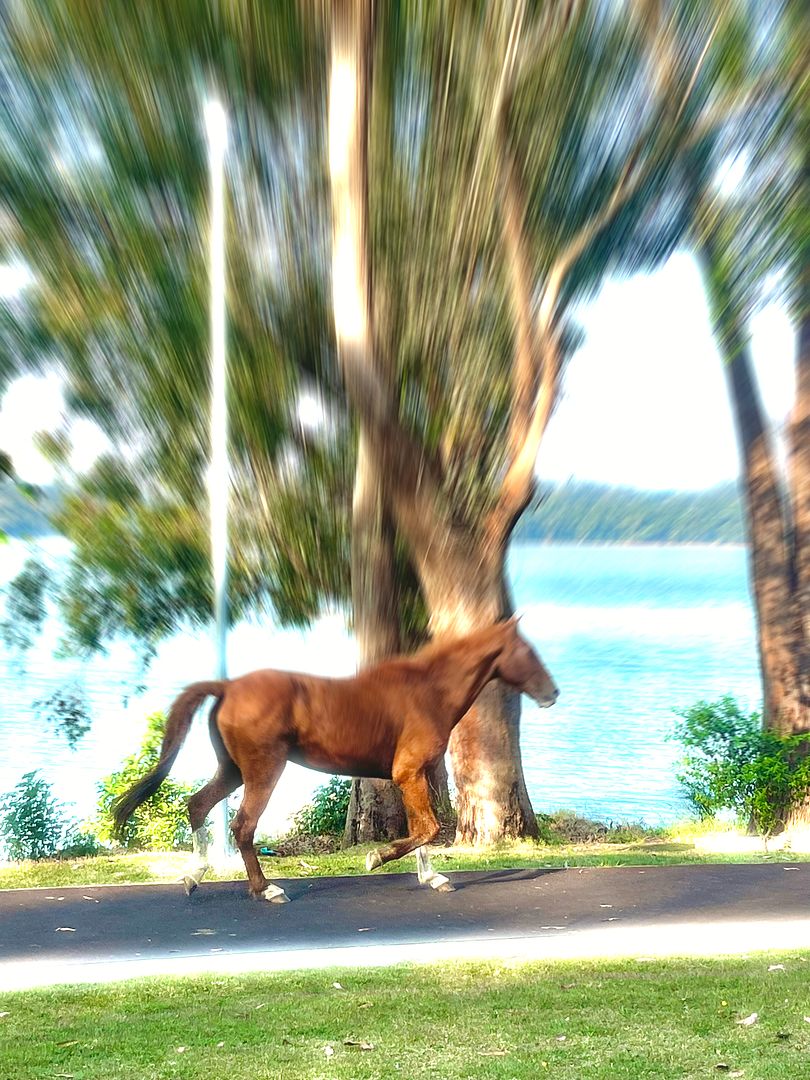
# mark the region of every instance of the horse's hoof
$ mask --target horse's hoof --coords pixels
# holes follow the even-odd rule
[[[445,881],[435,886],[435,891],[444,893],[448,893],[456,891],[454,886],[448,881]]]
[[[377,868],[381,867],[383,864],[379,850],[374,850],[367,853],[365,863],[366,869],[370,872]]]
[[[197,888],[199,883],[192,877],[188,876],[184,876],[182,879],[182,883],[184,887],[185,895],[190,896]]]

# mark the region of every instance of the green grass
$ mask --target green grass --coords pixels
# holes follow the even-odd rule
[[[784,853],[708,854],[697,851],[692,843],[654,839],[649,841],[629,843],[542,844],[525,841],[483,850],[457,847],[430,849],[434,866],[440,871],[479,869],[591,866],[654,865],[696,863],[809,861],[809,855],[788,855]],[[188,863],[189,855],[183,852],[108,855],[82,859],[48,860],[0,866],[0,889],[176,881]],[[367,845],[331,854],[316,854],[261,858],[267,876],[277,878],[296,878],[314,876],[354,875],[365,873],[365,853],[374,845]],[[376,873],[415,873],[415,859],[411,857],[387,865]],[[229,878],[245,877],[240,868],[218,876]],[[218,875],[213,872],[208,879],[216,879]]]
[[[810,1043],[808,985],[810,954],[761,955],[745,959],[453,965],[164,980],[8,994],[0,999],[0,1075],[20,1080],[55,1076],[80,1080],[212,1080],[298,1080],[302,1078],[504,1078],[554,1077],[558,1080],[667,1080],[741,1075],[750,1080],[793,1080],[806,1075]],[[736,1022],[754,1013],[759,1019],[748,1027]]]

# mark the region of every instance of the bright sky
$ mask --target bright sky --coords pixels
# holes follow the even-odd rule
[[[737,451],[722,367],[714,346],[698,268],[689,254],[677,254],[655,274],[609,282],[583,314],[586,342],[570,363],[565,379],[563,397],[541,447],[537,470],[543,478],[564,482],[570,478],[653,489],[702,489],[737,476]],[[53,470],[31,444],[34,433],[63,425],[63,401],[58,381],[28,375],[8,388],[0,409],[0,447],[10,453],[22,478],[41,485],[53,478]],[[754,354],[765,406],[778,427],[787,418],[794,395],[794,335],[785,311],[773,305],[757,316],[752,327]],[[81,420],[71,426],[74,468],[87,468],[107,443],[90,423]],[[19,267],[0,267],[0,301],[28,283]]]
[[[570,478],[653,489],[702,489],[737,477],[738,471],[737,449],[722,365],[715,347],[698,267],[690,255],[680,252],[656,273],[607,283],[582,318],[587,340],[567,368],[562,399],[552,419],[538,457],[538,475],[559,482]],[[795,392],[794,334],[785,310],[771,305],[752,321],[753,351],[765,407],[778,427],[789,413]]]

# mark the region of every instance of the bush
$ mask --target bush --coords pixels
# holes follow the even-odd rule
[[[314,792],[312,801],[300,810],[293,819],[293,833],[311,836],[342,834],[345,828],[351,792],[351,779],[333,776],[327,784],[320,787]]]
[[[53,797],[50,786],[35,770],[25,774],[15,788],[5,796],[0,804],[0,836],[9,858],[13,860],[38,860],[54,856],[60,847],[65,831],[62,815],[64,807]]]
[[[550,844],[614,843],[618,844],[637,843],[652,839],[660,839],[663,835],[663,829],[646,825],[642,822],[612,821],[603,822],[583,817],[572,811],[558,810],[552,814],[537,814],[541,842]]]
[[[120,770],[104,778],[98,786],[99,794],[98,815],[93,825],[95,833],[103,841],[116,842],[128,850],[165,850],[191,845],[191,832],[186,803],[195,788],[166,778],[155,794],[140,807],[119,833],[112,815],[112,805],[118,797],[139,780],[158,763],[166,720],[164,714],[156,713],[148,718],[146,733],[139,751],[125,759]]]
[[[92,832],[86,831],[83,827],[74,825],[69,827],[60,845],[56,856],[61,859],[71,859],[92,857],[106,853],[108,849]]]
[[[678,776],[689,801],[701,818],[711,817],[720,810],[733,810],[742,824],[753,825],[760,834],[770,836],[781,827],[789,813],[810,795],[810,739],[804,736],[783,737],[762,727],[759,713],[745,714],[733,697],[727,696],[714,703],[700,702],[679,714],[685,719],[677,726],[675,736],[689,752],[683,760],[683,771]]]

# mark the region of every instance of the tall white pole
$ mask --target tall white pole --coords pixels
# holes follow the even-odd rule
[[[227,678],[227,636],[228,614],[227,587],[229,475],[228,458],[228,439],[225,287],[225,204],[224,165],[227,146],[227,116],[221,103],[213,99],[205,105],[205,122],[208,146],[210,181],[210,291],[211,385],[209,492],[211,557],[214,592],[214,610],[217,678]],[[233,852],[228,824],[228,804],[226,799],[215,811],[213,855],[224,863]]]

